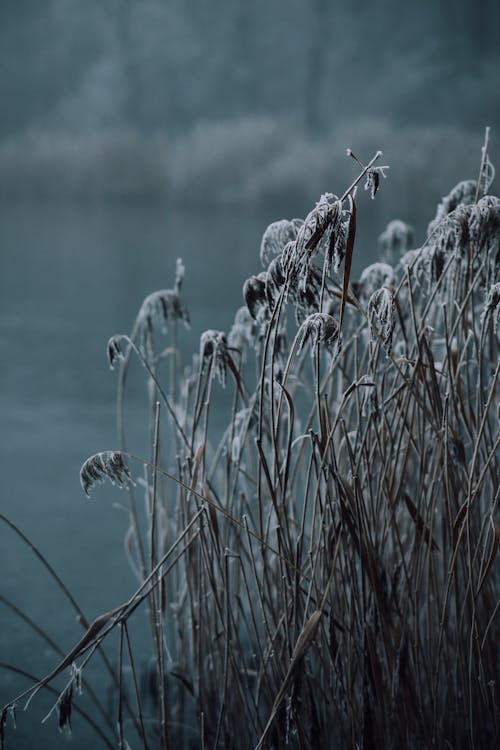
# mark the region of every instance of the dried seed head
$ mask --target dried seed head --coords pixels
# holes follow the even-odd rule
[[[469,230],[468,223],[469,207],[459,205],[451,214],[444,216],[423,248],[416,263],[416,271],[417,275],[428,289],[433,288],[437,282],[441,279],[440,294],[445,294],[447,287],[447,278],[441,278],[447,264],[453,256],[453,261],[459,262],[464,249],[467,245]]]
[[[380,182],[380,177],[386,178],[385,170],[390,168],[387,166],[377,166],[369,169],[366,174],[366,181],[364,187],[365,190],[370,191],[370,195],[373,200],[379,188]]]
[[[437,208],[436,215],[434,219],[429,224],[427,233],[429,237],[442,220],[445,217],[453,211],[460,205],[468,205],[474,203],[475,199],[477,184],[475,180],[464,180],[455,185],[448,195],[443,197]]]
[[[242,453],[248,433],[251,431],[258,421],[258,415],[257,402],[255,402],[249,407],[244,408],[236,412],[232,428],[231,459],[235,464],[240,461]]]
[[[57,702],[58,720],[58,726],[61,731],[65,726],[71,731],[71,716],[72,710],[73,688],[73,683],[72,680],[60,696]]]
[[[258,333],[257,326],[254,320],[251,316],[247,307],[243,306],[236,311],[234,322],[228,336],[228,342],[229,346],[239,350],[244,357],[248,347],[254,346],[258,337]]]
[[[267,268],[272,260],[283,251],[283,249],[288,242],[295,240],[298,232],[303,223],[301,219],[294,219],[292,220],[282,220],[274,222],[267,227],[262,238],[260,250],[260,258],[263,266]]]
[[[295,242],[295,246],[291,259],[289,274],[289,282],[292,289],[298,285],[305,291],[311,269],[313,256],[319,250],[321,245],[325,244],[326,262],[330,268],[336,250],[338,252],[340,263],[345,251],[345,238],[343,234],[339,234],[338,228],[342,223],[342,204],[336,195],[329,193],[322,195],[315,207],[307,216]]]
[[[159,325],[162,331],[167,333],[168,323],[177,320],[183,323],[186,327],[190,326],[189,314],[187,308],[178,295],[174,290],[168,289],[154,292],[144,299],[138,317],[138,322],[149,330],[153,329],[154,325]]]
[[[358,290],[360,299],[364,301],[368,301],[375,291],[383,286],[389,286],[393,284],[395,279],[393,267],[386,263],[377,262],[366,267],[362,273],[358,283]]]
[[[185,267],[183,263],[182,258],[177,258],[176,265],[176,269],[174,292],[179,296],[185,273]]]
[[[338,337],[339,329],[337,321],[330,315],[326,313],[315,313],[308,316],[303,323],[301,327],[301,338],[298,351],[300,352],[309,339],[314,347],[322,343],[326,344],[328,348]]]
[[[320,305],[321,273],[315,272],[309,274],[306,284],[304,288],[300,285],[293,292],[290,296],[293,303],[296,320],[299,326],[305,321],[307,317],[317,311]]]
[[[284,252],[274,258],[271,262],[268,268],[266,278],[266,296],[269,309],[273,309],[282,288],[287,280],[287,270],[286,266],[291,256],[292,244],[294,243],[289,243],[286,247]]]
[[[114,365],[117,360],[124,360],[124,354],[121,345],[122,335],[115,335],[110,338],[107,345],[107,353],[109,364],[111,369],[114,369]]]
[[[267,269],[266,292],[269,309],[273,308],[284,286],[285,298],[295,304],[299,301],[300,293],[310,296],[308,289],[311,273],[314,273],[312,262],[313,255],[319,248],[324,239],[327,240],[325,251],[329,268],[333,262],[337,269],[344,258],[347,233],[346,227],[349,220],[349,212],[342,212],[342,202],[334,195],[329,193],[323,195],[302,224],[295,220],[287,224],[279,221],[266,230],[264,247],[266,251],[260,255],[265,261],[271,256],[267,250],[270,246],[275,250],[284,239],[295,231],[295,236],[282,247],[281,252],[272,258]],[[280,242],[274,241],[277,236]]]
[[[492,196],[485,196],[476,203],[473,202],[467,205],[460,203],[452,210],[434,222],[432,232],[418,260],[416,270],[430,288],[440,279],[446,266],[450,266],[450,272],[441,282],[441,294],[445,294],[455,275],[454,270],[460,263],[465,270],[465,262],[469,262],[469,249],[472,253],[474,268],[484,266],[483,284],[490,285],[500,254],[500,200]],[[460,197],[467,188],[459,188],[464,185],[471,189],[475,183],[470,181],[466,183],[460,183],[455,190]]]
[[[492,248],[497,249],[500,241],[500,199],[493,196],[485,196],[479,200],[477,204],[471,207],[469,222],[471,240],[476,246],[477,252],[485,249],[489,254]]]
[[[220,384],[225,388],[228,355],[227,348],[227,340],[224,332],[211,329],[206,331],[201,335],[200,342],[200,358],[203,364],[207,360],[213,361],[214,365],[214,371]]]
[[[399,259],[404,253],[410,249],[413,243],[413,228],[401,220],[393,220],[387,226],[384,232],[379,236],[378,243],[385,257],[392,262]]]
[[[478,182],[478,194],[484,196],[488,191],[495,178],[495,169],[489,157],[488,148],[490,128],[487,126],[485,136],[485,142],[481,149],[482,153],[481,166]]]
[[[330,193],[326,193],[321,196],[314,209],[310,211],[298,233],[296,242],[298,255],[301,257],[304,253],[312,254],[318,246],[323,236],[338,212],[338,197]]]
[[[136,323],[139,334],[139,346],[145,356],[153,357],[152,344],[152,333],[157,325],[165,335],[168,329],[168,324],[177,321],[182,322],[186,328],[190,328],[190,322],[188,310],[176,290],[168,289],[154,292],[144,299],[138,314]]]
[[[331,271],[332,266],[337,273],[345,257],[350,221],[352,212],[353,200],[349,196],[349,208],[344,211],[342,202],[339,199],[332,207],[332,214],[329,228],[326,234],[328,241],[325,251],[326,267],[327,274]]]
[[[106,477],[115,485],[121,488],[134,484],[128,467],[121,452],[115,451],[106,451],[95,454],[86,460],[83,465],[80,472],[80,481],[83,489],[86,495],[90,496],[90,491],[95,483],[102,483]]]
[[[397,269],[402,271],[406,274],[406,269],[413,266],[419,253],[419,249],[407,250],[404,254],[400,259],[398,264]]]
[[[387,287],[383,287],[374,292],[370,298],[368,305],[368,315],[371,325],[375,327],[383,339],[383,345],[390,354],[395,323],[395,304],[393,295]],[[373,342],[376,338],[372,329],[371,335]]]
[[[253,319],[261,321],[267,317],[268,313],[268,301],[266,293],[267,272],[262,272],[257,276],[253,275],[246,280],[243,287],[243,295],[249,312]]]

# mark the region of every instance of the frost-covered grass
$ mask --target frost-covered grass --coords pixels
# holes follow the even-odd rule
[[[25,700],[70,669],[56,706],[61,727],[67,725],[73,703],[92,698],[86,685],[78,696],[88,661],[117,636],[118,659],[107,658],[114,691],[114,706],[105,709],[98,689],[89,713],[107,747],[191,747],[494,748],[499,743],[498,656],[498,495],[498,357],[500,200],[489,194],[492,172],[485,143],[478,180],[459,183],[441,203],[423,244],[415,248],[410,226],[394,220],[380,238],[381,258],[354,280],[349,277],[355,242],[357,204],[369,199],[356,186],[365,180],[374,195],[385,174],[377,153],[340,197],[325,193],[304,220],[275,221],[264,233],[260,250],[261,269],[244,283],[244,301],[229,332],[207,329],[189,367],[182,369],[177,350],[178,339],[190,320],[182,295],[184,268],[179,261],[174,286],[146,298],[130,336],[112,336],[107,355],[118,376],[118,436],[116,449],[91,456],[82,466],[82,486],[88,494],[99,480],[109,479],[126,491],[130,524],[124,546],[139,583],[129,600],[90,624],[81,616],[85,635],[47,678],[24,693]],[[137,360],[143,365],[150,399],[150,446],[142,457],[130,454],[125,420],[127,373]],[[146,674],[137,656],[145,647],[134,638],[134,623],[140,618],[150,624],[152,665]],[[23,700],[20,696],[4,709],[2,724],[9,740],[8,707]]]

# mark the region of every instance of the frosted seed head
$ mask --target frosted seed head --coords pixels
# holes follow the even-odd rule
[[[263,272],[256,276],[250,276],[245,282],[243,288],[243,294],[249,313],[254,320],[260,319],[267,314],[268,308],[268,301],[266,293],[267,272]]]
[[[228,357],[226,333],[212,329],[209,329],[202,334],[200,340],[200,358],[203,363],[208,360],[213,361],[214,367],[212,371],[216,376],[222,387],[226,385],[227,362]]]
[[[485,196],[474,206],[471,212],[469,222],[471,239],[476,245],[478,249],[484,247],[489,248],[493,245],[498,244],[500,232],[500,200],[492,196]]]
[[[315,313],[308,316],[302,324],[301,337],[298,352],[302,350],[307,341],[310,340],[313,347],[317,346],[321,343],[326,344],[328,348],[338,338],[339,330],[338,323],[332,316],[327,313]]]
[[[302,220],[294,219],[292,220],[281,220],[270,224],[265,231],[261,241],[260,252],[260,259],[263,266],[267,268],[273,258],[280,254],[287,243],[294,240],[297,236],[299,230],[303,223]]]
[[[329,274],[332,266],[337,273],[343,261],[345,256],[349,224],[351,214],[351,210],[343,210],[342,202],[339,199],[332,208],[332,215],[329,227],[325,235],[326,239],[325,255],[326,261],[326,269]]]
[[[282,253],[272,260],[268,268],[266,277],[265,286],[267,302],[269,309],[273,309],[281,289],[284,285],[286,280],[286,272],[283,253]]]
[[[379,246],[384,254],[390,261],[394,261],[410,249],[413,243],[413,227],[400,220],[397,219],[390,222],[384,231],[379,237],[378,242]]]
[[[131,475],[122,453],[118,451],[106,451],[95,454],[86,460],[83,465],[80,472],[80,482],[85,493],[88,497],[94,484],[103,482],[106,477],[114,484],[121,488],[133,484]]]
[[[487,145],[485,144],[482,149],[483,154],[480,174],[479,177],[479,194],[484,196],[490,188],[495,178],[496,171],[494,166],[490,160],[487,150]]]
[[[177,258],[176,262],[176,266],[175,285],[174,290],[176,294],[180,294],[180,292],[185,273],[185,267],[181,258]]]
[[[334,220],[338,213],[338,197],[330,193],[325,193],[320,198],[316,205],[307,216],[297,236],[296,243],[298,256],[301,258],[305,254],[310,256],[318,247],[326,231]]]
[[[429,224],[427,232],[428,236],[434,232],[441,221],[445,217],[453,211],[460,205],[468,205],[474,203],[476,194],[477,184],[476,180],[466,180],[458,183],[454,186],[448,195],[444,196],[438,205],[435,218]]]
[[[376,328],[383,339],[383,344],[389,354],[392,346],[392,341],[395,324],[395,304],[393,294],[386,286],[374,292],[368,303],[368,315],[370,323]],[[372,342],[376,337],[372,329]]]
[[[236,311],[233,325],[230,330],[228,337],[228,346],[237,349],[244,355],[248,347],[255,345],[258,338],[258,327],[255,321],[251,316],[247,307],[243,306]]]
[[[114,365],[117,360],[124,360],[124,355],[121,347],[121,343],[122,335],[113,335],[109,340],[107,344],[107,355],[110,367],[110,369],[114,370]]]
[[[390,286],[394,284],[395,276],[392,266],[386,263],[379,262],[366,266],[361,275],[358,284],[358,290],[360,298],[365,301],[368,301],[374,292],[384,286]]]
[[[398,268],[404,272],[415,264],[419,251],[418,247],[417,249],[413,249],[406,251],[400,259],[398,264]]]
[[[71,718],[73,694],[73,681],[68,685],[58,699],[56,706],[58,714],[58,724],[60,731],[66,727],[71,731]]]
[[[370,192],[370,197],[374,199],[380,185],[380,179],[381,177],[385,179],[386,177],[385,171],[390,168],[387,166],[377,166],[369,169],[366,174],[366,181],[364,187],[365,190]]]
[[[139,331],[141,349],[145,352],[149,348],[147,346],[155,327],[158,326],[165,335],[168,329],[168,324],[174,321],[182,322],[186,328],[190,328],[190,321],[188,309],[181,299],[176,291],[171,289],[167,289],[154,292],[145,298],[141,306],[137,319],[137,323]]]

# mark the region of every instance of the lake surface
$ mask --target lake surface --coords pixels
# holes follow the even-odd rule
[[[112,334],[129,332],[143,298],[153,290],[173,286],[176,260],[181,255],[187,270],[183,290],[193,324],[180,343],[185,351],[197,351],[200,333],[207,328],[228,329],[242,300],[241,285],[250,274],[260,272],[258,253],[261,235],[269,221],[283,217],[251,214],[241,211],[179,211],[157,203],[124,202],[103,204],[21,201],[0,203],[0,456],[1,478],[0,510],[28,536],[60,574],[90,620],[127,599],[136,587],[123,550],[123,538],[128,525],[126,513],[116,505],[123,499],[118,490],[105,486],[96,487],[89,501],[78,483],[82,461],[95,452],[118,447],[115,435],[115,372],[110,371],[106,357],[106,343]],[[32,552],[5,523],[0,523],[0,594],[20,608],[67,652],[83,634],[74,613]],[[0,660],[40,676],[52,669],[59,658],[33,630],[0,601]],[[15,734],[8,719],[8,748],[56,748],[68,746],[68,738],[58,733],[55,714],[41,724],[55,697],[38,695],[25,714],[19,704]],[[132,381],[129,393],[128,424],[132,442],[142,440],[147,426],[144,374]],[[78,716],[74,716],[71,748],[100,747],[93,733]],[[0,669],[0,706],[30,682]],[[363,263],[374,261],[364,253]]]

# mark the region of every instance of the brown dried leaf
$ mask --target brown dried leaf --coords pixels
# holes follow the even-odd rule
[[[297,640],[292,656],[289,668],[274,702],[270,717],[255,749],[256,750],[262,750],[272,727],[274,720],[282,702],[288,690],[292,678],[302,659],[309,648],[313,640],[323,613],[322,610],[315,610],[304,626]]]
[[[433,538],[430,530],[428,526],[424,521],[418,510],[406,492],[404,494],[404,499],[409,512],[415,524],[417,532],[423,539],[427,545],[431,547],[432,551],[439,550],[439,547]]]
[[[346,248],[342,293],[341,304],[339,328],[339,341],[340,338],[346,303],[347,299],[354,247],[356,231],[356,207],[355,200],[351,198],[352,204]]]

